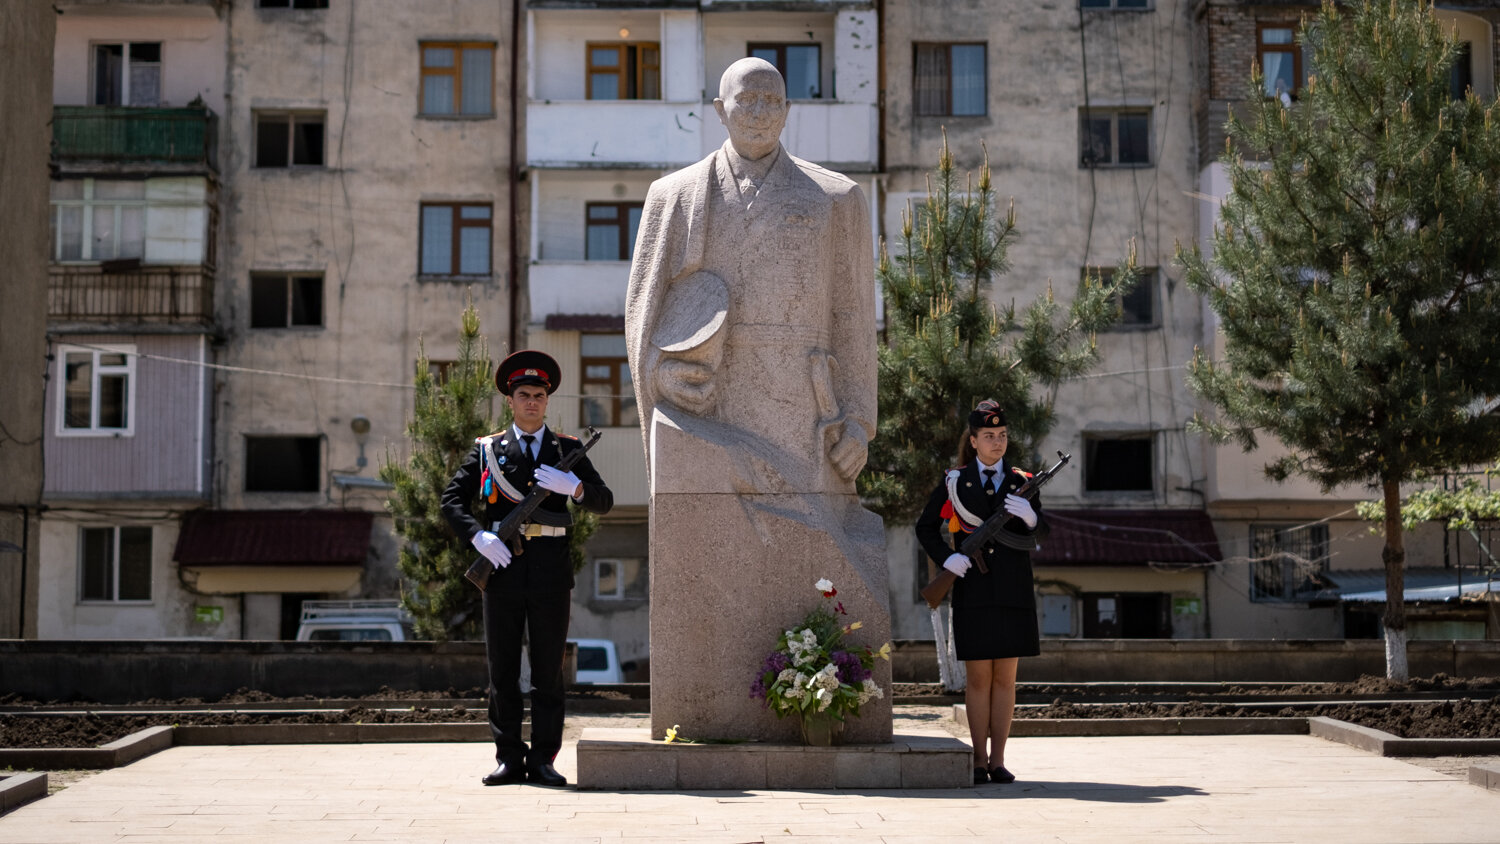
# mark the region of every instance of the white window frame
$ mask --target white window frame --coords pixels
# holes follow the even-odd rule
[[[121,87],[121,106],[134,106],[130,88],[131,76],[131,47],[137,43],[158,45],[161,55],[155,64],[158,70],[158,101],[147,105],[147,107],[160,107],[162,103],[166,46],[165,41],[107,41],[89,42],[89,103],[94,104],[98,101],[97,81],[98,77],[97,60],[97,48],[105,46],[121,45],[123,56]]]
[[[625,590],[627,584],[624,578],[624,563],[631,559],[639,560],[643,566],[650,565],[646,557],[630,557],[626,558],[604,557],[593,560],[594,583],[593,588],[593,593],[595,600],[616,602],[640,602],[648,599],[627,594]],[[600,586],[601,578],[601,570],[604,565],[614,566],[616,587],[613,592],[606,593],[601,591]]]
[[[135,417],[136,365],[137,354],[135,345],[112,345],[86,346],[61,345],[56,353],[57,369],[56,376],[57,394],[55,434],[64,437],[132,436]],[[66,426],[67,381],[66,377],[67,357],[71,354],[92,354],[90,394],[90,426],[86,428]],[[122,375],[126,377],[125,398],[125,428],[103,427],[99,426],[100,400],[99,380],[103,375]],[[98,359],[105,354],[124,354],[126,362],[123,366],[101,366]]]
[[[138,207],[142,209],[141,233],[141,262],[145,263],[148,199],[144,196],[139,199],[117,199],[99,200],[95,198],[96,178],[84,178],[83,183],[83,197],[78,199],[52,199],[50,212],[52,216],[52,253],[54,262],[66,264],[94,264],[106,260],[115,260],[119,257],[122,209],[126,207]],[[115,258],[106,259],[94,256],[94,241],[93,232],[94,210],[102,206],[114,207],[114,231],[113,252]],[[63,259],[63,234],[62,215],[65,208],[81,208],[82,221],[80,258]]]
[[[78,529],[77,578],[77,603],[82,605],[147,606],[154,603],[154,564],[152,558],[154,554],[156,538],[152,529],[144,525],[84,525]],[[122,528],[138,528],[150,530],[151,538],[147,562],[148,588],[151,594],[145,599],[120,599],[120,546]],[[111,530],[110,567],[111,580],[110,587],[111,598],[84,598],[84,572],[86,547],[85,536],[87,530]]]

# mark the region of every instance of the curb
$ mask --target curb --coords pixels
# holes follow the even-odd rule
[[[1015,718],[1011,723],[1010,737],[1112,737],[1186,735],[1291,735],[1308,733],[1308,717],[1242,717],[1115,718],[1043,719]],[[966,722],[966,705],[957,703],[953,708],[952,718],[961,724]]]
[[[46,796],[48,785],[46,772],[32,772],[0,776],[0,816],[26,803]]]
[[[1486,738],[1402,738],[1386,732],[1322,716],[1307,718],[1309,733],[1314,736],[1342,743],[1383,756],[1392,757],[1463,756],[1468,755],[1500,755],[1500,739]]]
[[[1500,791],[1500,764],[1489,764],[1485,765],[1471,765],[1468,770],[1468,781],[1472,784],[1493,791]]]
[[[325,724],[321,725],[289,724],[184,726],[174,727],[173,744],[180,746],[225,745],[366,743],[459,742],[476,742],[493,740],[488,722],[396,724]],[[530,722],[523,722],[523,740],[529,740]]]
[[[172,746],[174,727],[158,726],[142,730],[96,748],[12,748],[0,749],[0,767],[15,769],[103,769],[118,767]]]

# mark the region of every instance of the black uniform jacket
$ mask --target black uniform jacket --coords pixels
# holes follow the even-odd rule
[[[1000,607],[1035,608],[1033,579],[1029,553],[992,542],[984,550],[989,573],[981,573],[976,565],[954,583],[952,598],[954,607]],[[940,567],[969,534],[952,534],[952,548],[949,543],[949,521],[940,514],[949,496],[945,477],[932,492],[915,526],[916,535],[924,550]],[[1027,478],[1010,467],[1004,467],[1005,474],[998,492],[986,493],[976,460],[961,468],[956,490],[964,507],[983,520],[1003,508],[1004,497],[1021,486]],[[1029,499],[1038,517],[1037,527],[1029,530],[1019,518],[1011,518],[1005,526],[1009,531],[1039,540],[1050,531],[1038,499]]]
[[[487,588],[541,591],[572,589],[574,578],[565,536],[523,538],[524,553],[514,556],[510,565],[494,571]],[[485,469],[484,445],[477,442],[442,494],[442,512],[456,534],[470,541],[480,530],[490,530],[517,505],[500,493],[494,502],[482,501],[483,522],[471,516],[471,506],[481,494],[481,479]],[[495,463],[513,488],[524,496],[535,484],[534,473],[537,465],[525,454],[511,426],[491,436]],[[613,495],[586,455],[571,468],[584,487],[579,506],[601,515],[612,509]],[[549,493],[530,519],[537,524],[562,527],[572,524],[565,495]],[[538,463],[555,466],[563,455],[584,447],[577,438],[556,434],[548,428],[539,447]]]

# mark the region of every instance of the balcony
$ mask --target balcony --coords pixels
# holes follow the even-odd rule
[[[208,108],[142,108],[107,106],[54,106],[52,160],[64,172],[111,172],[148,170],[152,172],[217,173],[217,116]]]
[[[50,268],[48,290],[48,319],[50,323],[129,326],[144,324],[189,327],[210,325],[213,318],[213,271],[207,266],[130,266],[135,262],[119,261],[95,265],[54,265]]]
[[[712,106],[693,102],[672,102],[647,100],[532,102],[526,111],[528,162],[531,167],[604,168],[632,167],[674,169],[701,159],[701,136],[705,111],[718,125]]]
[[[577,313],[623,316],[630,269],[629,261],[542,261],[531,266],[529,272],[532,320],[540,322],[550,315]]]

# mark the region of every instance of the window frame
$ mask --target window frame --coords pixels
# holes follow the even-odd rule
[[[248,328],[253,331],[293,330],[323,330],[326,326],[326,289],[324,274],[316,272],[278,272],[252,271],[249,278],[250,294],[249,321]],[[255,287],[257,282],[265,282],[274,280],[284,281],[283,296],[285,307],[283,314],[285,321],[277,325],[256,325],[255,320]],[[297,282],[317,281],[318,287],[318,319],[316,323],[294,321],[297,298],[295,289]]]
[[[322,494],[325,488],[326,474],[324,467],[326,457],[324,446],[325,437],[321,435],[291,434],[243,434],[242,439],[244,458],[242,463],[243,471],[241,482],[242,493],[251,494],[294,495],[305,495]],[[313,476],[316,482],[315,487],[311,489],[280,489],[250,488],[251,441],[257,440],[313,441],[317,453]]]
[[[123,256],[124,259],[136,258],[145,264],[149,205],[144,189],[140,199],[99,199],[95,195],[98,182],[138,182],[144,186],[144,181],[125,179],[100,179],[86,177],[78,181],[83,182],[83,196],[76,199],[63,199],[49,198],[49,214],[51,225],[51,260],[55,263],[73,265],[99,264],[105,261],[121,260],[121,235],[123,227],[123,212],[125,208],[140,208],[140,256]],[[95,241],[93,234],[95,210],[102,207],[114,207],[113,240],[113,255],[108,258],[93,256]],[[63,213],[66,208],[81,208],[80,235],[80,258],[63,258]]]
[[[1083,433],[1082,440],[1083,459],[1081,492],[1087,496],[1143,497],[1156,495],[1158,453],[1156,431],[1099,431]],[[1147,466],[1147,486],[1128,488],[1097,488],[1093,486],[1095,465],[1101,458],[1096,455],[1095,443],[1137,442],[1144,441],[1148,444]]]
[[[153,558],[155,541],[154,532],[150,526],[142,525],[85,525],[78,528],[78,544],[75,600],[78,605],[148,606],[154,603],[154,571]],[[121,553],[123,534],[126,530],[146,532],[145,579],[148,595],[143,598],[120,598],[121,569]],[[88,531],[110,531],[109,565],[109,597],[87,597],[86,557],[88,546],[87,538]]]
[[[988,41],[913,41],[912,46],[912,114],[914,118],[929,117],[968,117],[979,118],[988,117]],[[985,105],[983,111],[973,114],[956,114],[953,110],[954,75],[953,70],[953,47],[979,46],[984,60],[980,73],[980,80],[983,86],[981,99]],[[922,49],[940,47],[947,49],[944,103],[942,111],[922,111],[920,104],[922,100],[918,87],[918,66]]]
[[[1125,307],[1125,296],[1116,296],[1115,301],[1122,314],[1122,320],[1111,325],[1106,331],[1111,332],[1123,332],[1153,330],[1161,326],[1160,302],[1158,292],[1159,267],[1138,267],[1142,277],[1128,296],[1136,296],[1144,291],[1148,298],[1149,318],[1142,322],[1123,322],[1124,315],[1130,314],[1131,310]],[[1091,273],[1107,281],[1115,274],[1116,268],[1107,266],[1089,266],[1083,268],[1081,272],[1084,276]]]
[[[585,206],[584,224],[585,244],[585,261],[629,261],[633,260],[634,238],[631,231],[630,210],[641,211],[643,218],[644,201],[586,201]],[[594,257],[589,254],[590,238],[590,230],[596,226],[603,228],[612,224],[617,232],[618,257]],[[613,208],[617,213],[614,221],[595,220],[590,214],[594,208]]]
[[[1149,169],[1156,166],[1153,151],[1155,131],[1153,107],[1148,106],[1121,106],[1113,107],[1078,108],[1078,140],[1079,146],[1078,169]],[[1143,162],[1120,162],[1120,120],[1121,116],[1144,116],[1146,120],[1146,137],[1144,145],[1148,159]],[[1107,116],[1110,121],[1110,160],[1105,162],[1090,162],[1087,156],[1090,134],[1088,124],[1090,120]]]
[[[1305,83],[1303,68],[1302,46],[1297,43],[1296,34],[1299,24],[1294,21],[1256,21],[1255,62],[1264,74],[1265,66],[1265,55],[1269,53],[1288,53],[1292,55],[1293,69],[1292,89],[1285,92],[1293,100],[1298,98]],[[1285,44],[1266,44],[1264,40],[1265,30],[1290,30],[1292,34],[1292,41]],[[1268,92],[1263,89],[1261,93],[1268,98],[1276,96],[1274,90]]]
[[[1328,524],[1295,525],[1252,522],[1247,529],[1251,563],[1248,569],[1247,595],[1252,603],[1305,603],[1316,600],[1317,589],[1307,592],[1296,592],[1291,586],[1293,567],[1297,566],[1298,548],[1319,551],[1317,558],[1303,557],[1314,561],[1313,575],[1325,575],[1330,571],[1331,559]],[[1272,594],[1260,588],[1262,567],[1280,565],[1281,592]],[[1296,533],[1306,533],[1306,540],[1296,543],[1287,542]],[[1262,559],[1271,556],[1279,557],[1274,560]],[[1268,541],[1271,547],[1263,546]]]
[[[1086,12],[1094,11],[1105,12],[1109,11],[1118,12],[1144,12],[1155,11],[1155,0],[1143,0],[1143,4],[1139,6],[1127,6],[1123,7],[1118,4],[1123,0],[1083,0],[1078,0],[1080,9]]]
[[[661,46],[659,41],[586,41],[585,46],[585,99],[591,101],[609,102],[648,101],[662,101],[661,66]],[[608,99],[594,97],[594,77],[612,72],[618,79],[620,96]],[[596,66],[593,62],[595,50],[612,49],[616,49],[619,62],[613,66]],[[656,72],[656,97],[645,97],[640,95],[645,86],[646,74],[649,69]],[[646,63],[643,53],[645,47],[655,51],[656,59],[654,64]],[[631,50],[635,52],[635,71],[633,75],[629,74]]]
[[[250,169],[261,170],[314,170],[327,168],[328,129],[327,112],[318,110],[299,110],[270,109],[254,111],[252,117],[252,150],[254,158]],[[284,117],[288,130],[286,157],[287,164],[277,165],[262,164],[260,160],[260,140],[263,122]],[[313,164],[295,162],[297,142],[297,124],[311,123],[313,117],[322,128],[319,162]]]
[[[811,97],[794,97],[788,92],[787,100],[791,102],[800,101],[818,101],[832,98],[825,98],[823,92],[823,80],[822,44],[818,42],[748,42],[746,46],[746,57],[753,57],[756,51],[774,50],[777,57],[772,63],[782,75],[784,80],[787,76],[787,48],[803,48],[811,47],[816,50],[817,60],[817,94]]]
[[[497,114],[495,105],[496,91],[496,72],[495,59],[497,44],[492,41],[418,41],[419,74],[418,95],[418,117],[433,119],[494,119]],[[463,80],[464,52],[471,50],[488,51],[490,64],[488,110],[483,112],[468,112],[463,110]],[[426,95],[426,80],[427,76],[446,76],[451,77],[453,110],[446,112],[429,111]],[[429,67],[426,63],[426,53],[428,49],[454,49],[454,61],[451,67]]]
[[[55,434],[61,437],[134,437],[137,347],[132,344],[102,344],[98,346],[87,346],[62,344],[56,351],[58,395],[56,407]],[[68,358],[70,354],[91,354],[90,373],[90,425],[86,427],[72,427],[67,425],[68,380],[67,375]],[[124,400],[125,426],[118,428],[100,426],[100,379],[110,375],[123,375],[125,379]],[[125,356],[126,364],[105,366],[98,363],[101,355],[121,354]]]
[[[268,0],[256,0],[256,8],[269,10],[274,12],[287,11],[323,11],[328,9],[330,0],[283,0],[284,5],[269,6],[265,4]],[[302,3],[310,3],[314,5],[297,5]]]
[[[94,106],[119,107],[161,107],[166,53],[165,41],[98,40],[89,42],[89,103]],[[120,90],[120,103],[100,102],[99,85],[99,47],[122,46]],[[131,68],[133,64],[154,65],[157,69],[157,97],[155,103],[135,103],[131,95]],[[137,44],[155,44],[158,49],[158,58],[155,62],[133,61],[131,48]]]
[[[600,557],[593,560],[593,600],[598,601],[616,603],[643,603],[649,600],[649,562],[647,557]],[[638,561],[640,567],[646,570],[647,595],[632,595],[628,593],[624,570],[626,562]],[[602,568],[606,565],[614,566],[615,589],[609,593],[601,592],[600,583],[603,579]]]
[[[452,278],[472,279],[494,277],[494,204],[490,202],[460,201],[424,201],[419,203],[417,272],[419,278],[439,279]],[[428,208],[448,208],[452,214],[449,272],[425,272],[426,252],[428,246],[425,234],[425,213]],[[486,269],[479,273],[463,273],[462,233],[464,228],[482,228],[489,230]],[[463,217],[462,209],[468,207],[481,207],[489,210],[489,216],[483,219]]]
[[[622,422],[626,395],[622,372],[629,374],[629,364],[627,356],[582,355],[582,337],[591,335],[624,337],[616,332],[584,332],[580,337],[579,380],[579,425],[583,427],[592,424],[588,418],[587,409],[591,401],[606,398],[602,396],[590,395],[585,391],[588,384],[604,384],[608,386],[609,422],[599,427],[633,427]],[[609,366],[611,371],[609,380],[589,377],[590,366]],[[637,421],[633,425],[639,425],[639,412],[637,408]],[[630,403],[634,404],[633,392],[630,396]],[[632,381],[629,388],[633,391],[634,386]]]

